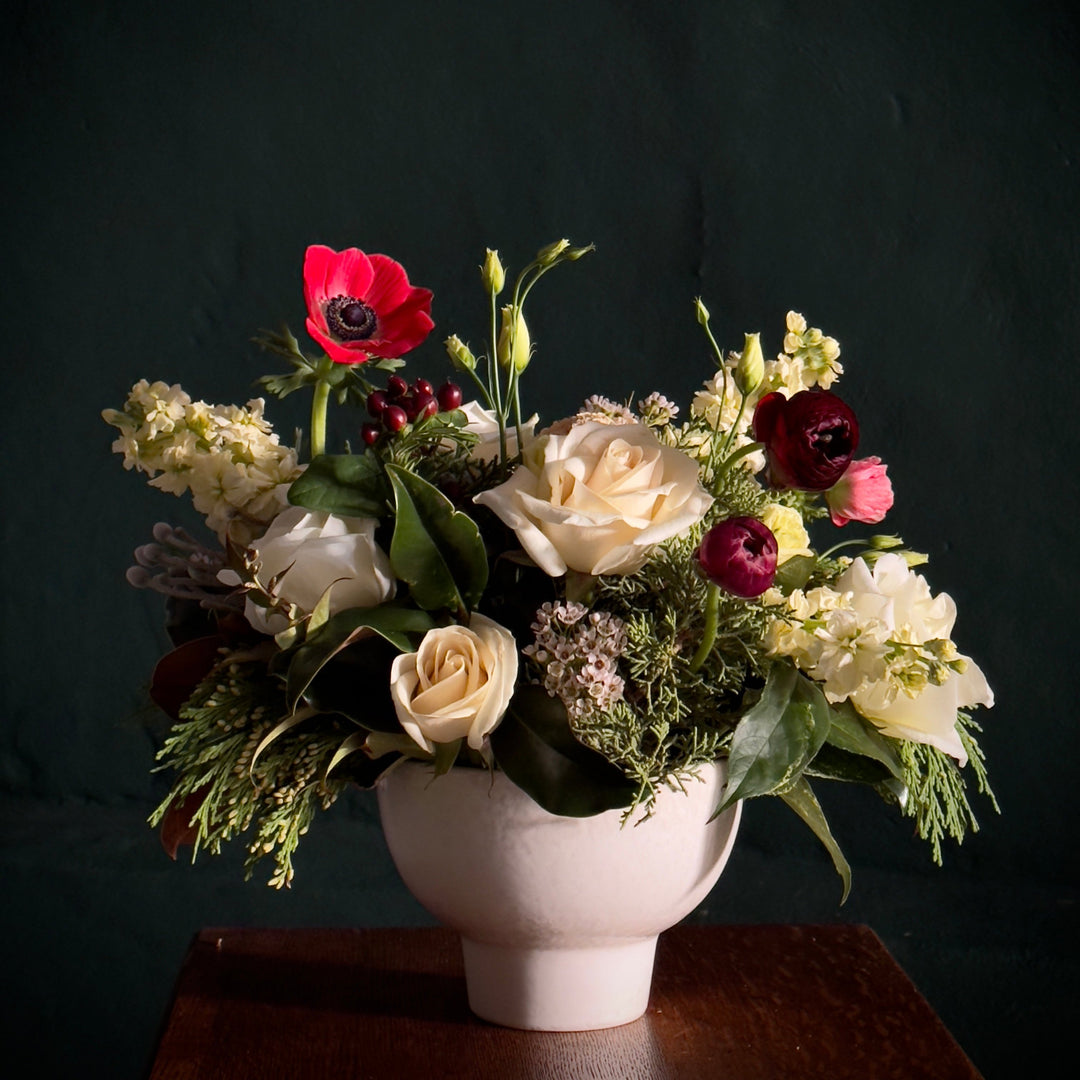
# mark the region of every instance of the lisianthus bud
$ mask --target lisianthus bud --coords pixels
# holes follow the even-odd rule
[[[704,535],[697,554],[698,564],[707,578],[726,591],[741,598],[750,599],[761,595],[772,585],[777,569],[778,547],[775,536],[765,524],[754,517],[732,517],[717,523]]]
[[[582,247],[570,248],[563,253],[563,258],[568,261],[576,261],[585,255],[595,250],[595,245],[591,243]]]
[[[457,335],[452,335],[445,340],[444,344],[453,366],[458,370],[475,370],[477,362],[475,357],[469,348],[460,339]]]
[[[902,546],[903,542],[902,538],[898,536],[885,534],[881,534],[870,537],[869,544],[872,549],[879,550],[888,550]]]
[[[550,266],[569,246],[569,239],[560,239],[541,248],[537,253],[536,260],[541,266]]]
[[[753,422],[754,438],[765,444],[771,485],[777,488],[792,488],[811,491],[823,491],[833,486],[845,472],[853,457],[858,444],[859,430],[855,414],[845,402],[829,391],[813,389],[798,392],[789,399],[779,392],[769,393],[757,404]]]
[[[698,323],[703,327],[707,326],[710,316],[709,312],[700,297],[695,298],[695,312]]]
[[[531,346],[529,332],[520,306],[515,309],[513,305],[506,305],[501,309],[502,321],[497,347],[497,355],[500,365],[505,368],[509,367],[511,360],[519,375],[529,364]]]
[[[481,268],[482,281],[487,292],[492,295],[498,295],[503,290],[505,281],[505,272],[496,250],[486,249],[485,261]]]
[[[758,333],[745,334],[745,342],[743,351],[734,372],[734,376],[737,387],[743,395],[748,395],[758,388],[764,379],[764,362]]]

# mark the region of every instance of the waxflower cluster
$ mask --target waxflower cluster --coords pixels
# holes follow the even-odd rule
[[[480,265],[482,345],[450,333],[441,356],[454,375],[401,374],[433,330],[432,297],[390,256],[313,245],[303,260],[303,294],[313,355],[287,332],[258,339],[289,368],[259,380],[271,396],[310,391],[312,421],[295,449],[280,446],[258,398],[243,407],[209,405],[164,382],[137,382],[121,410],[104,410],[126,468],[145,472],[157,489],[191,496],[209,531],[204,539],[159,522],[127,579],[166,595],[174,644],[155,670],[150,693],[175,722],[159,756],[176,780],[153,817],[171,854],[184,842],[211,849],[248,832],[248,867],[273,852],[275,887],[290,884],[298,840],[348,783],[369,787],[407,761],[425,762],[436,779],[452,768],[488,769],[497,783],[514,783],[552,814],[575,816],[616,808],[647,818],[661,788],[683,789],[709,762],[728,760],[722,809],[740,800],[773,794],[792,807],[826,847],[847,890],[850,872],[810,785],[830,781],[862,784],[898,805],[940,858],[940,839],[975,827],[960,768],[990,795],[971,710],[994,702],[986,677],[954,641],[955,604],[913,569],[926,561],[893,536],[856,536],[818,545],[816,533],[883,521],[895,498],[884,461],[862,449],[873,438],[833,387],[843,373],[839,344],[793,310],[786,314],[779,353],[767,360],[760,333],[744,334],[741,350],[721,350],[702,300],[693,309],[713,353],[713,367],[686,408],[654,390],[636,401],[590,392],[576,411],[544,422],[521,408],[523,381],[542,360],[530,333],[525,303],[542,277],[592,251],[563,239],[542,247],[514,278],[491,248]],[[335,433],[329,425],[330,403],[353,407]]]

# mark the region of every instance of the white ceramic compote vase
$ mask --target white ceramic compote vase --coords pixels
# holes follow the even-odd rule
[[[720,763],[704,767],[684,792],[664,789],[649,820],[622,824],[622,811],[610,810],[592,817],[559,817],[545,811],[504,774],[460,766],[435,779],[429,766],[410,761],[389,771],[377,784],[378,801],[388,847],[405,885],[431,914],[461,935],[469,1004],[475,1015],[501,1025],[530,1030],[577,1031],[617,1026],[637,1019],[647,1009],[657,936],[689,914],[714,886],[732,850],[742,808],[739,803],[709,822],[720,801],[725,773]]]

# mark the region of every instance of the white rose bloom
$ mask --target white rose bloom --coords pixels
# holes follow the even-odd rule
[[[346,517],[320,512],[310,512],[301,507],[289,507],[275,518],[263,536],[251,545],[260,560],[259,580],[265,587],[276,576],[283,573],[276,594],[309,614],[330,585],[330,615],[353,608],[374,607],[391,598],[395,591],[395,582],[388,557],[375,542],[375,519]],[[286,628],[289,621],[279,612],[269,612],[248,599],[244,613],[253,628],[274,635]]]
[[[609,424],[589,422],[574,426],[567,434],[541,436],[526,447],[523,461],[508,481],[475,497],[475,501],[492,509],[516,534],[525,551],[549,576],[562,576],[569,569],[594,575],[631,573],[643,566],[653,545],[682,533],[701,519],[713,501],[698,481],[698,465],[688,455],[660,443],[650,428],[641,424]]]
[[[479,436],[479,441],[472,450],[471,456],[476,460],[489,461],[499,458],[499,429],[496,414],[492,411],[483,409],[479,402],[473,400],[462,405],[461,409],[468,419],[464,429]],[[512,457],[518,453],[516,425],[508,423],[506,429],[507,452]],[[532,437],[534,428],[539,418],[535,414],[522,424],[522,434],[526,444]]]
[[[482,748],[484,738],[499,724],[513,693],[518,671],[518,646],[509,631],[484,616],[474,612],[468,626],[452,625],[427,631],[416,653],[403,653],[394,660],[391,670],[391,692],[397,716],[408,735],[424,750],[432,752],[436,743],[448,743],[463,737],[474,751]]]
[[[957,710],[979,705],[992,706],[995,698],[980,668],[967,657],[959,657],[967,665],[963,673],[951,672],[941,685],[928,684],[914,696],[893,692],[887,680],[864,681],[850,696],[851,703],[887,735],[932,745],[966,764],[967,757],[956,729]],[[879,621],[889,629],[891,638],[918,645],[936,639],[950,639],[956,615],[955,603],[947,593],[933,596],[926,579],[910,570],[901,555],[883,554],[878,558],[872,571],[862,559],[856,559],[834,585],[838,591],[851,594],[851,606],[862,622]]]

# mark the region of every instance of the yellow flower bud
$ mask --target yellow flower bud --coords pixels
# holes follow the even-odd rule
[[[451,361],[456,370],[475,370],[477,363],[476,358],[468,347],[460,339],[456,334],[446,338],[444,345]]]
[[[496,250],[486,249],[485,260],[481,268],[482,281],[486,290],[492,295],[498,295],[503,290],[505,282],[505,272]]]
[[[710,316],[708,310],[702,301],[700,297],[695,299],[695,312],[697,320],[702,327],[707,326]]]
[[[569,240],[565,239],[560,239],[540,249],[537,254],[536,261],[542,266],[549,266],[554,263],[559,256],[569,247]]]
[[[595,250],[595,245],[591,243],[582,247],[570,248],[563,253],[563,258],[568,261],[576,261],[586,254]]]
[[[760,386],[764,378],[765,369],[763,356],[758,333],[745,334],[745,344],[740,358],[736,366],[734,374],[736,384],[742,395],[748,395]]]
[[[529,365],[531,347],[530,336],[521,309],[509,304],[501,308],[502,322],[497,347],[497,357],[501,367],[508,368],[511,361],[519,374]]]

